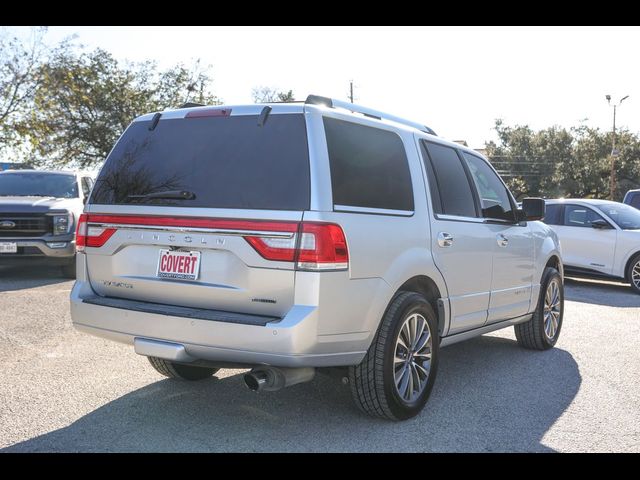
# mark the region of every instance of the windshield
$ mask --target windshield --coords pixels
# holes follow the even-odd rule
[[[627,230],[640,229],[640,211],[628,205],[619,203],[613,203],[609,204],[599,205],[598,208],[608,216],[621,228]]]
[[[0,196],[37,196],[61,198],[78,198],[78,189],[75,175],[51,173],[12,173],[0,173]]]

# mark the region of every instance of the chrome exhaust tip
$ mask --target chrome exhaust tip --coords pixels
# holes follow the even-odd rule
[[[252,371],[245,374],[243,378],[246,386],[251,390],[256,392],[262,390],[267,384],[268,378],[268,374],[264,371]]]
[[[245,374],[243,378],[246,386],[253,391],[276,391],[286,387],[312,380],[315,374],[315,368],[308,367],[300,368],[257,367]]]

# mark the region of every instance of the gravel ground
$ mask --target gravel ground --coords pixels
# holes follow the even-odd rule
[[[279,392],[255,394],[245,388],[238,370],[223,370],[211,381],[184,384],[164,379],[130,347],[105,341],[73,330],[68,311],[68,295],[73,283],[58,276],[57,270],[0,269],[0,452],[60,451],[234,451],[337,452],[520,451],[564,451],[569,452],[640,451],[640,297],[619,284],[566,280],[566,318],[557,348],[546,352],[525,351],[516,345],[512,328],[443,349],[437,378],[430,401],[421,415],[402,424],[366,418],[352,406],[349,389],[335,379],[319,375],[313,382],[297,385]]]

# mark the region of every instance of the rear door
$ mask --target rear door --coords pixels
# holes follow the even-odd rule
[[[293,304],[294,274],[292,258],[298,223],[310,203],[309,160],[305,122],[302,113],[272,114],[260,122],[256,114],[234,114],[230,109],[208,109],[191,110],[186,116],[171,115],[134,122],[126,131],[108,158],[97,180],[87,207],[92,232],[97,246],[86,248],[88,271],[91,285],[97,294],[174,305],[277,316],[284,315]]]
[[[456,149],[434,142],[422,140],[420,142],[429,184],[434,215],[432,232],[431,247],[434,260],[446,281],[451,310],[451,325],[448,334],[457,333],[482,326],[486,323],[490,296],[493,258],[494,234],[489,226],[479,216],[470,176]]]

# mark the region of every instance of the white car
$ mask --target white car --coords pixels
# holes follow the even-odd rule
[[[611,279],[630,283],[632,288],[636,293],[640,293],[640,211],[626,204],[603,200],[579,199],[546,200],[546,215],[544,221],[554,229],[561,241],[565,271],[569,275]]]

